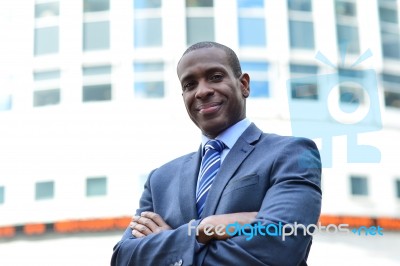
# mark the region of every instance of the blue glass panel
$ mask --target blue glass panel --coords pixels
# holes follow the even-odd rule
[[[59,79],[60,77],[60,70],[54,70],[50,71],[46,71],[34,72],[33,74],[35,82],[36,81],[46,80]]]
[[[161,62],[145,63],[139,62],[135,62],[134,65],[134,71],[137,72],[148,72],[163,71],[164,69],[164,64]]]
[[[290,42],[290,46],[293,48],[314,49],[314,34],[313,23],[311,22],[290,20],[289,22]]]
[[[161,0],[134,0],[134,7],[135,9],[152,8],[157,8],[161,7]]]
[[[269,97],[269,82],[267,81],[257,81],[251,80],[250,83],[250,97],[254,98]]]
[[[268,71],[268,63],[266,62],[254,62],[242,61],[241,65],[242,69],[244,72],[251,71]]]
[[[84,76],[100,75],[109,74],[111,73],[111,66],[109,65],[105,65],[103,66],[87,67],[83,67],[82,70]]]
[[[160,98],[164,97],[164,82],[160,81],[156,81],[158,82],[135,82],[134,87],[135,93],[135,97],[140,98]]]
[[[288,0],[288,6],[289,10],[304,11],[312,11],[312,9],[311,0]]]
[[[316,74],[318,69],[317,66],[309,65],[305,65],[291,64],[290,67],[290,72],[293,73],[299,73],[312,74]]]
[[[264,0],[238,0],[237,3],[239,8],[249,8],[260,7],[260,8],[264,7]]]
[[[240,46],[266,46],[266,37],[265,20],[262,18],[242,18],[240,17],[238,21],[239,23],[239,42]]]
[[[147,47],[162,46],[162,23],[161,18],[148,18],[146,19],[135,19],[134,28],[134,43],[135,47]]]
[[[12,96],[10,95],[0,95],[0,111],[4,111],[9,110],[12,108]]]
[[[110,26],[108,21],[101,21],[99,22],[94,22],[84,23],[83,30],[83,50],[87,51],[88,50],[95,50],[108,49],[110,45],[110,37],[109,39],[110,31]]]
[[[59,49],[59,29],[56,25],[55,27],[51,27],[39,28],[35,29],[34,51],[35,56],[36,55],[41,55],[45,54],[58,53]]]

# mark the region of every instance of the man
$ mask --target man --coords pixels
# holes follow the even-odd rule
[[[297,230],[297,236],[293,235],[282,238],[276,230],[275,234],[254,235],[250,240],[247,235],[220,231],[223,226],[251,224],[267,226],[290,225],[295,223],[305,225],[316,224],[320,215],[321,199],[320,181],[321,169],[319,154],[315,145],[312,141],[303,138],[287,137],[264,133],[246,118],[246,100],[250,92],[250,76],[246,73],[242,73],[236,54],[228,47],[214,42],[202,42],[193,45],[186,50],[177,66],[177,72],[182,88],[183,100],[190,118],[202,132],[202,144],[199,151],[178,158],[151,172],[145,186],[137,212],[120,242],[115,246],[111,264],[116,265],[257,265],[305,265],[311,243],[312,236],[301,230]]]

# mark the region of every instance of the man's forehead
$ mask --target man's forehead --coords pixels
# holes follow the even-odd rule
[[[178,63],[177,67],[178,75],[183,72],[183,68],[187,68],[195,65],[199,66],[206,65],[211,68],[226,65],[228,64],[228,60],[225,51],[219,48],[215,47],[205,47],[207,48],[202,48],[191,51],[183,55]]]

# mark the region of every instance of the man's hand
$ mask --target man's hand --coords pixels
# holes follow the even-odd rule
[[[215,229],[213,235],[207,235],[203,232],[207,225],[212,225],[214,229],[218,225],[224,225],[225,227],[229,224],[232,224],[236,222],[241,225],[248,224],[254,221],[258,212],[242,212],[240,213],[235,213],[216,215],[209,216],[203,219],[200,223],[198,227],[199,231],[199,235],[197,237],[197,241],[201,243],[206,244],[213,239],[221,240],[225,240],[232,237],[226,233],[222,235],[216,234]],[[225,233],[225,228],[224,231]]]
[[[169,230],[172,228],[162,219],[162,217],[156,213],[152,212],[142,212],[140,216],[133,216],[129,226],[132,230],[132,235],[138,238],[144,237],[151,234],[156,234],[162,232],[160,231]]]

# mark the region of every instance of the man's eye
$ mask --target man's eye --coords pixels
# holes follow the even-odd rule
[[[189,90],[195,86],[195,83],[193,82],[188,82],[183,85],[183,90]]]
[[[223,79],[223,75],[221,74],[215,74],[211,76],[210,79],[212,81],[221,81]]]

